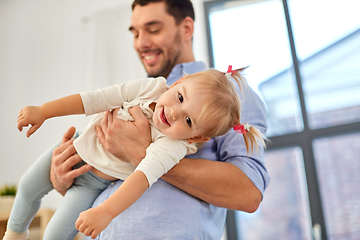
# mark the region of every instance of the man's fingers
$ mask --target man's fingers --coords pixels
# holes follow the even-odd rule
[[[70,140],[71,140],[74,135],[76,130],[75,127],[70,127],[64,134],[62,140],[62,144],[69,141]]]
[[[76,153],[76,151],[72,144],[75,139],[71,139],[73,140],[68,140],[67,142],[63,143],[58,147],[54,150],[54,154],[59,155],[57,154],[62,154],[68,157],[69,157],[75,153]],[[65,158],[64,160],[66,160]]]
[[[139,106],[136,106],[134,107],[130,109],[129,108],[129,112],[134,118],[135,122],[141,121],[145,121],[146,120],[147,122],[147,118],[146,117]]]
[[[83,165],[82,167],[75,169],[70,172],[69,173],[70,176],[68,177],[75,178],[91,170],[92,166],[91,168],[91,165],[85,164],[87,165]]]
[[[71,170],[71,168],[81,161],[82,161],[81,157],[77,154],[73,154],[77,152],[76,151],[74,147],[70,147],[63,152],[64,155],[62,156],[67,160],[63,162],[63,169],[67,170]],[[71,152],[75,151],[74,152],[74,153]],[[71,149],[73,148],[74,150]]]
[[[110,111],[106,111],[103,117],[103,119],[101,123],[101,128],[102,126],[103,131],[107,131],[106,130],[108,127],[109,121],[111,120],[109,120],[111,113]]]
[[[95,128],[99,142],[103,145],[106,144],[105,134],[104,133],[101,127],[99,126],[95,126]]]

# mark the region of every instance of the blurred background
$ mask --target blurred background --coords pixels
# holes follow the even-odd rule
[[[235,68],[247,66],[246,77],[250,84],[265,102],[268,108],[268,137],[271,141],[266,156],[267,168],[272,179],[259,209],[253,214],[229,211],[224,239],[258,240],[307,240],[311,239],[354,240],[360,237],[360,174],[360,72],[360,18],[357,13],[360,6],[359,0],[265,0],[206,1],[202,0],[192,0],[196,15],[194,41],[195,60],[203,61],[210,67],[225,71],[230,63]],[[89,118],[81,116],[73,116],[47,121],[37,133],[27,139],[24,132],[19,132],[16,127],[16,120],[19,110],[27,105],[36,105],[63,96],[147,76],[132,46],[132,34],[127,30],[130,22],[132,0],[32,0],[0,0],[0,184],[17,184],[21,176],[37,157],[50,146],[59,141],[64,131],[73,126],[80,130],[85,128]],[[61,201],[61,195],[53,191],[42,201],[42,207],[56,209]]]
[[[266,156],[266,165],[272,179],[259,209],[253,214],[228,212],[228,239],[264,239],[268,240],[289,239],[312,239],[353,240],[360,239],[360,192],[358,192],[360,161],[360,18],[357,13],[360,6],[360,2],[353,0],[296,0],[238,1],[215,1],[205,3],[210,64],[216,68],[225,68],[229,62],[236,63],[236,67],[249,66],[246,76],[250,84],[265,101],[268,108],[268,121],[269,127],[267,135],[271,141]]]

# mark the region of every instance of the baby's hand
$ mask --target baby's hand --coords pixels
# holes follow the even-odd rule
[[[113,218],[112,216],[102,209],[101,204],[100,206],[87,210],[81,213],[80,214],[75,224],[76,229],[83,233],[87,236],[91,236],[92,239],[94,239],[109,225]]]
[[[30,129],[27,131],[26,136],[29,137],[41,126],[46,119],[42,114],[40,110],[40,107],[36,106],[27,106],[21,110],[18,116],[17,122],[17,126],[20,132],[23,128],[24,127],[31,125]]]

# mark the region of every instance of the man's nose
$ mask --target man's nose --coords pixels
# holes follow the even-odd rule
[[[149,35],[143,32],[140,32],[137,39],[133,40],[135,41],[135,48],[141,51],[142,50],[147,48],[150,47],[151,44],[150,37]]]

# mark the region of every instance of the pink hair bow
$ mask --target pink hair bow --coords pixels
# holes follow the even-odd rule
[[[230,78],[235,71],[236,70],[232,70],[232,65],[229,65],[228,68],[228,70],[225,74],[225,75],[227,78],[228,80]]]
[[[236,132],[243,134],[246,134],[250,129],[251,126],[247,121],[244,125],[242,124],[235,125],[233,128]]]

